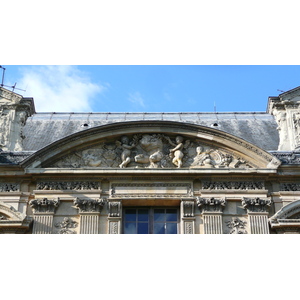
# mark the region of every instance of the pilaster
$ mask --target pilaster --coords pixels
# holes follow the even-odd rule
[[[223,234],[222,219],[223,210],[226,204],[226,200],[224,199],[218,199],[213,197],[211,198],[204,198],[198,197],[197,200],[197,204],[203,215],[204,231],[205,234]]]
[[[195,203],[194,199],[182,199],[181,204],[181,233],[186,234],[194,234],[195,232],[195,222],[194,209]]]
[[[34,208],[33,209],[34,216],[32,217],[34,218],[33,229],[32,233],[35,234],[52,234],[53,232],[53,219],[56,208],[59,206],[60,202],[59,198],[55,199],[41,198],[43,199],[34,199],[29,202],[30,207]]]
[[[78,208],[80,216],[80,234],[98,234],[99,232],[99,223],[100,213],[104,205],[104,199],[98,198],[100,199],[86,199],[76,198],[74,201],[74,205]]]
[[[252,234],[269,234],[268,214],[268,210],[272,202],[271,200],[263,199],[257,197],[255,198],[243,198],[242,203],[243,206],[245,210],[247,210],[250,230],[251,235]]]
[[[109,210],[108,217],[108,234],[120,234],[121,232],[122,211],[122,202],[123,201],[119,200],[108,201],[108,212]]]

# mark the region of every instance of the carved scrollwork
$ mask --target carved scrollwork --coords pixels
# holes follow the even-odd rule
[[[37,182],[37,190],[96,190],[100,189],[100,184],[99,182],[87,181],[74,181],[69,182],[53,181],[39,181],[41,182]]]
[[[217,199],[213,197],[211,198],[205,198],[197,197],[196,200],[198,206],[201,211],[202,209],[202,212],[222,212],[226,204],[226,200],[224,199]]]
[[[55,226],[56,228],[60,228],[57,233],[60,234],[76,234],[76,231],[69,229],[71,228],[75,228],[79,225],[78,224],[77,222],[72,220],[71,218],[65,217],[62,222],[56,223]]]
[[[258,190],[265,189],[265,186],[263,181],[214,181],[216,182],[208,181],[203,181],[202,186],[203,189],[214,190]]]
[[[138,134],[131,136],[122,136],[116,140],[112,140],[84,150],[79,150],[68,155],[51,164],[50,167],[57,167],[78,168],[82,167],[103,168],[199,168],[253,168],[253,165],[239,157],[224,149],[205,144],[199,140],[195,140],[187,139],[182,136],[172,136],[154,133],[155,134]]]
[[[80,210],[80,212],[99,212],[101,211],[103,207],[105,202],[104,199],[100,198],[101,199],[88,199],[76,198],[74,201],[74,206]]]
[[[36,199],[30,200],[29,204],[33,209],[35,214],[36,213],[54,213],[56,208],[59,206],[60,202],[59,198],[55,199],[41,198],[43,199]]]
[[[7,183],[1,182],[0,185],[0,192],[11,192],[20,191],[20,184],[18,183]]]
[[[244,197],[242,200],[242,204],[243,208],[247,210],[249,212],[267,212],[272,203],[272,201],[267,199],[262,199],[258,197],[252,198],[248,198]]]

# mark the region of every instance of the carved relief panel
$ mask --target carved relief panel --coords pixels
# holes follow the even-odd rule
[[[138,134],[130,136],[122,136],[117,139],[103,142],[95,146],[71,153],[50,164],[49,167],[68,168],[80,168],[84,167],[97,168],[244,168],[244,169],[256,167],[251,163],[227,150],[215,146],[209,145],[200,140],[187,138],[180,136],[171,136],[164,134],[155,134]]]

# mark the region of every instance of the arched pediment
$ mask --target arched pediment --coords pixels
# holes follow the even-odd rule
[[[75,169],[79,168],[100,169],[129,169],[134,170],[144,168],[173,169],[213,169],[217,170],[226,169],[277,169],[281,162],[271,154],[244,140],[222,131],[208,127],[179,122],[165,121],[138,121],[109,124],[84,130],[55,142],[40,150],[26,160],[22,164],[26,169],[39,168],[67,168]]]
[[[29,228],[30,224],[32,221],[32,219],[24,214],[20,212],[19,212],[11,206],[8,205],[1,201],[0,202],[0,233],[10,233],[15,232],[22,233],[26,232]]]

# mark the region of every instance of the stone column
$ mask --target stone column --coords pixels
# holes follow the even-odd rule
[[[204,233],[207,234],[223,234],[222,219],[223,208],[224,208],[226,204],[226,200],[224,199],[208,198],[204,198],[198,197],[197,200],[197,204],[199,208],[202,212],[204,225]]]
[[[34,217],[33,229],[32,233],[35,234],[52,234],[53,228],[53,219],[55,211],[59,204],[60,203],[59,198],[55,199],[51,199],[44,198],[40,199],[34,199],[29,202],[29,204],[33,209]]]
[[[75,206],[79,209],[80,219],[80,234],[98,234],[99,232],[99,223],[100,213],[104,205],[104,199],[86,199],[76,198],[74,201]]]
[[[265,199],[257,198],[243,198],[242,203],[243,206],[246,211],[247,209],[248,216],[250,233],[253,234],[269,234],[268,214],[268,210],[272,202],[273,201]]]
[[[108,208],[109,212],[108,217],[108,233],[111,234],[120,234],[121,232],[122,211],[122,202],[123,201],[119,200],[108,201]]]
[[[195,232],[195,226],[194,207],[195,203],[194,199],[182,199],[181,204],[181,233],[184,234],[194,234]]]

